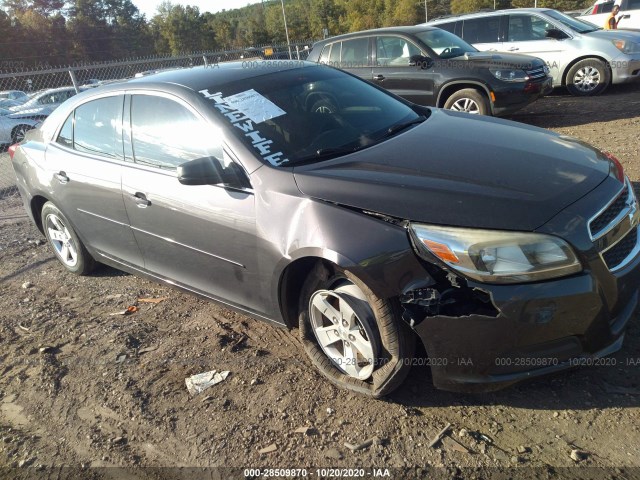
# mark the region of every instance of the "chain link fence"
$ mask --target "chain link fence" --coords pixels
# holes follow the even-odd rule
[[[187,68],[240,60],[282,60],[286,59],[305,60],[309,54],[313,40],[279,45],[261,45],[239,49],[214,52],[201,52],[176,56],[155,57],[132,59],[104,63],[80,64],[67,67],[40,69],[0,69],[0,200],[17,194],[16,180],[7,150],[11,144],[19,142],[27,131],[46,118],[56,107],[79,91],[109,83],[144,76],[168,69]]]

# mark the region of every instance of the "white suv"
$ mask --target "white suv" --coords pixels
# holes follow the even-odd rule
[[[597,0],[592,7],[588,9],[577,18],[586,21],[603,28],[615,4],[619,4],[620,11],[617,17],[619,20],[618,29],[640,29],[640,0],[617,0],[616,2],[609,0]]]
[[[480,50],[518,53],[533,55],[544,60],[550,68],[554,87],[566,86],[573,95],[595,95],[601,93],[608,85],[640,80],[640,32],[621,30],[603,30],[590,23],[571,17],[552,9],[521,8],[463,15],[439,19],[428,23],[456,34]]]

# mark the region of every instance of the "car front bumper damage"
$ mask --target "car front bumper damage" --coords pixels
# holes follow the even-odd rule
[[[489,296],[495,311],[484,305],[482,314],[471,313],[431,315],[433,308],[417,306],[415,302],[407,303],[408,297],[403,295],[405,315],[425,346],[434,384],[437,388],[450,391],[477,392],[497,390],[519,381],[575,367],[595,364],[594,359],[608,355],[620,349],[624,338],[625,327],[638,312],[640,293],[640,258],[636,259],[617,279],[618,298],[613,312],[606,306],[610,304],[601,292],[599,282],[588,273],[557,280],[523,285],[496,285],[474,284],[451,287],[479,291]]]

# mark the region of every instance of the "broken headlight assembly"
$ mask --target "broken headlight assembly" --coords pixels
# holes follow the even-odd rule
[[[487,283],[518,283],[538,281],[570,275],[582,271],[582,266],[570,246],[563,239],[543,234],[431,226],[411,223],[410,227],[418,253],[424,256],[424,252],[429,252],[454,270],[471,279]]]

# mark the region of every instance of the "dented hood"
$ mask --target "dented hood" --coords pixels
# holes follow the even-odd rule
[[[310,197],[409,220],[435,224],[498,229],[531,231],[543,225],[560,211],[592,190],[607,177],[611,163],[602,153],[580,141],[519,123],[487,117],[477,117],[444,110],[434,109],[426,121],[384,142],[354,153],[331,160],[294,168],[295,179],[301,192]]]

